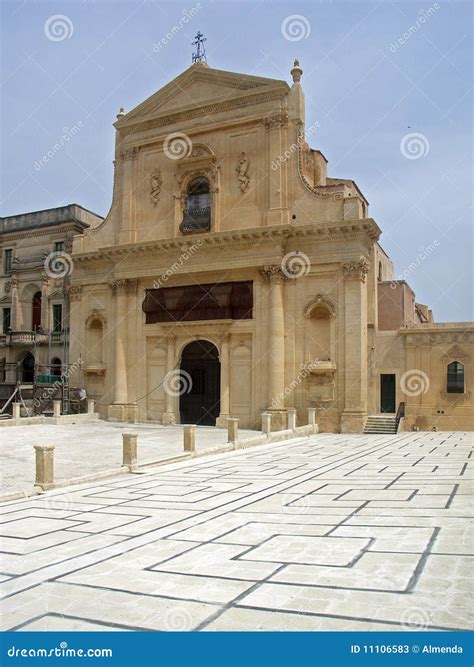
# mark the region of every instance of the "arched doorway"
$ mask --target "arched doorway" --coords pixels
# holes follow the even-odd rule
[[[189,374],[189,391],[180,395],[180,419],[181,423],[208,425],[214,426],[220,411],[220,364],[218,351],[215,345],[205,340],[198,340],[187,345],[183,350],[181,360],[181,372]]]
[[[26,353],[21,362],[21,381],[26,384],[31,384],[34,380],[34,376],[35,358],[30,352]]]

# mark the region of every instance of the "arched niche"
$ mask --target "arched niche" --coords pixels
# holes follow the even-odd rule
[[[87,359],[87,366],[92,367],[96,366],[99,368],[103,366],[104,362],[105,320],[102,315],[95,310],[89,317],[86,322]]]
[[[316,362],[335,363],[335,324],[336,310],[334,302],[328,297],[324,295],[318,295],[305,307],[305,363]]]

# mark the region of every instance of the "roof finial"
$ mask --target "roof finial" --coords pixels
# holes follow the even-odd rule
[[[117,115],[117,119],[119,119],[125,115],[124,107],[120,107],[119,113]]]
[[[207,40],[199,30],[196,36],[195,40],[192,44],[197,47],[197,51],[192,54],[192,63],[201,62],[205,62],[207,65],[207,62],[204,44]]]
[[[292,76],[294,84],[295,83],[299,83],[301,79],[301,76],[303,72],[299,64],[299,60],[295,58],[294,62],[294,66],[291,70],[290,73]]]

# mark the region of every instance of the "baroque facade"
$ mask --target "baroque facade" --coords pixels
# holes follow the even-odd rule
[[[316,406],[321,431],[362,432],[369,414],[394,413],[405,402],[405,428],[467,429],[474,425],[472,396],[474,331],[470,323],[434,324],[430,310],[416,302],[408,284],[394,279],[392,263],[378,243],[381,230],[368,213],[368,202],[354,181],[327,176],[327,159],[305,141],[305,109],[299,62],[291,69],[292,82],[221,71],[199,61],[137,107],[117,116],[115,168],[112,206],[105,220],[74,239],[71,284],[71,360],[81,355],[84,362],[72,381],[86,389],[103,417],[122,420],[225,425],[228,415],[239,419],[242,426],[258,427],[262,411],[271,412],[273,429],[286,425],[286,409],[295,407],[303,420],[307,407]]]

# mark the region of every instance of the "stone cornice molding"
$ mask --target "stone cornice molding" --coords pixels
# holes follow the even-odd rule
[[[76,234],[82,234],[85,230],[84,226],[73,222],[66,222],[68,223],[51,224],[48,228],[40,227],[36,230],[34,228],[27,230],[16,230],[5,232],[0,235],[3,241],[6,242],[12,241],[15,239],[20,239],[34,237],[48,236],[55,238],[65,233],[70,231]]]
[[[357,261],[353,261],[343,264],[343,274],[345,280],[357,280],[365,283],[367,274],[369,269],[369,262],[363,258]]]
[[[277,99],[283,99],[289,93],[280,86],[268,86],[268,90],[263,90],[267,87],[261,87],[244,95],[240,94],[233,98],[226,96],[214,100],[210,100],[184,108],[178,111],[167,112],[151,117],[138,118],[135,120],[131,119],[128,121],[124,120],[116,124],[120,131],[126,134],[133,133],[136,129],[140,131],[187,121],[195,118],[201,116],[218,113]]]
[[[159,252],[183,252],[183,246],[193,246],[199,241],[202,247],[223,249],[228,248],[233,250],[252,248],[258,243],[264,241],[284,243],[288,238],[313,238],[320,242],[329,241],[345,241],[353,239],[368,239],[374,242],[378,239],[381,231],[372,218],[360,220],[347,220],[317,225],[312,224],[299,226],[293,225],[278,225],[271,227],[261,227],[223,232],[175,237],[154,241],[105,247],[92,252],[73,254],[73,260],[79,264],[107,261],[117,261],[131,255],[142,256],[153,255]]]
[[[443,362],[447,364],[453,361],[458,361],[464,364],[470,360],[470,355],[460,348],[459,345],[455,344],[441,357]]]

